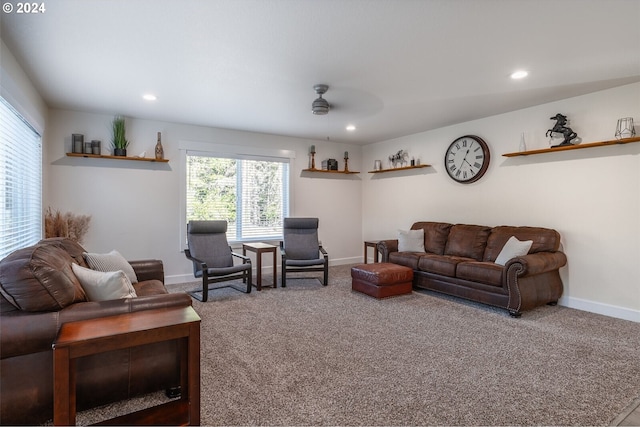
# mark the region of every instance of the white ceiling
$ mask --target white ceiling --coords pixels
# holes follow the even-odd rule
[[[168,0],[46,0],[43,14],[1,13],[1,37],[20,62],[50,107],[98,112],[183,123],[362,144],[375,142],[630,83],[640,81],[640,0]],[[333,107],[327,116],[313,116],[309,108],[316,95],[312,87],[319,82],[330,85],[325,97]],[[515,69],[528,69],[530,77],[516,82],[508,77]],[[158,95],[155,103],[142,100],[144,92]],[[346,124],[358,126],[356,132],[346,132]]]

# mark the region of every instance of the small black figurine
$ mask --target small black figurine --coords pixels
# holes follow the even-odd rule
[[[569,127],[565,126],[567,122],[567,117],[564,115],[559,113],[549,119],[557,121],[551,130],[550,128],[546,133],[547,138],[551,134],[556,133],[560,133],[564,135],[564,139],[562,143],[551,147],[552,148],[569,145],[573,145],[570,141],[577,138],[577,134]]]

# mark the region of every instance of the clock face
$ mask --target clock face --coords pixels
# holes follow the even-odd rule
[[[458,182],[466,184],[474,182],[481,178],[485,173],[489,165],[490,158],[490,154],[488,146],[481,138],[472,135],[468,135],[456,139],[451,144],[446,151],[444,161],[447,172],[451,178]]]

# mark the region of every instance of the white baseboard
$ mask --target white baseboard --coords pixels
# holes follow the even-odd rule
[[[170,285],[183,283],[187,282],[198,281],[192,274],[182,274],[180,275],[171,275],[165,276],[165,284]],[[330,266],[344,265],[362,263],[362,257],[349,257],[351,258],[331,259],[329,263]],[[262,267],[263,273],[272,274],[274,268],[270,265]],[[280,270],[280,266],[278,266],[278,270]]]
[[[363,260],[361,256],[357,257],[355,257],[336,259],[331,259],[329,263],[330,266],[338,265],[359,264],[363,262]]]
[[[635,322],[640,323],[640,311],[622,307],[597,302],[571,297],[561,297],[557,304],[567,307],[612,317]]]
[[[199,279],[195,278],[192,274],[184,274],[182,275],[175,275],[165,276],[165,285],[171,285],[178,284],[195,281]]]

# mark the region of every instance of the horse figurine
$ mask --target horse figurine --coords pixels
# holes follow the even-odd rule
[[[567,117],[559,113],[549,119],[556,120],[556,122],[552,129],[548,130],[545,135],[548,137],[554,133],[559,133],[563,134],[564,138],[563,142],[559,144],[551,147],[553,148],[556,147],[569,145],[573,145],[570,141],[577,138],[577,134],[569,127],[565,126],[567,123]]]
[[[408,161],[408,153],[403,150],[399,150],[396,154],[389,156],[389,160],[393,167],[394,168],[396,168],[398,163],[402,166],[404,166]]]

